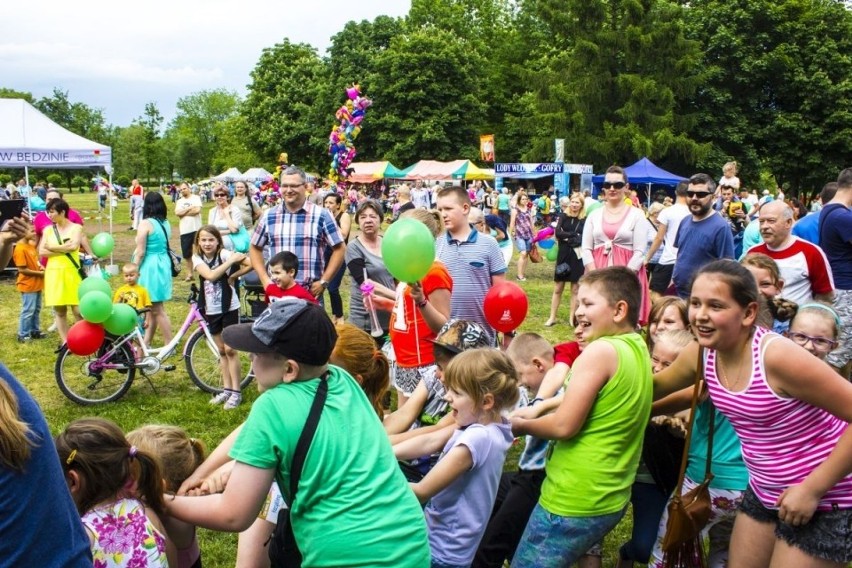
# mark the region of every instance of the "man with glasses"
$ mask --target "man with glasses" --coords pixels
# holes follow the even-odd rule
[[[282,203],[266,211],[260,218],[252,236],[249,254],[252,266],[257,273],[264,289],[270,280],[264,262],[264,247],[269,247],[269,258],[282,251],[289,251],[295,254],[299,260],[299,271],[295,281],[311,292],[314,297],[321,298],[324,291],[343,263],[345,250],[343,238],[330,212],[324,208],[307,201],[306,173],[298,167],[289,166],[281,174],[279,187],[282,199]],[[324,261],[323,251],[327,247],[333,249],[328,261]]]
[[[690,292],[690,286],[695,272],[706,263],[723,258],[734,259],[734,249],[733,236],[728,224],[712,207],[713,197],[717,184],[708,174],[700,173],[690,177],[686,195],[690,215],[681,221],[674,243],[677,253],[672,277],[678,296],[686,299]]]

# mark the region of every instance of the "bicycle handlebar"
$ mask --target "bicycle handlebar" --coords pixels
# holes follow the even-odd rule
[[[187,303],[197,303],[200,293],[198,286],[194,282],[190,288],[190,293],[187,300]]]

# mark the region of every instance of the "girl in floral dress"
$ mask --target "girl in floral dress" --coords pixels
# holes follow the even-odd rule
[[[90,539],[95,568],[164,568],[177,565],[177,555],[174,547],[168,540],[160,518],[164,510],[162,479],[157,463],[151,455],[129,444],[121,430],[113,422],[98,418],[87,418],[74,421],[57,437],[56,446],[69,488]]]

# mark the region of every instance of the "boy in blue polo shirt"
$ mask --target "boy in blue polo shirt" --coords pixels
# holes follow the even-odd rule
[[[469,196],[463,188],[456,186],[438,190],[437,207],[446,228],[446,234],[438,237],[436,243],[436,258],[445,264],[453,280],[453,288],[451,302],[451,318],[477,322],[484,327],[492,342],[495,338],[495,332],[485,318],[483,306],[485,296],[493,284],[503,281],[506,270],[506,263],[497,241],[489,235],[479,233],[468,221],[471,204]]]

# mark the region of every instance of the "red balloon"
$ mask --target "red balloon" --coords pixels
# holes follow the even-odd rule
[[[67,346],[69,350],[76,355],[87,356],[96,352],[102,344],[105,338],[105,330],[102,324],[96,324],[83,320],[76,323],[69,329],[66,341]]]
[[[484,311],[486,319],[493,328],[501,332],[511,332],[518,328],[524,320],[528,311],[528,297],[521,287],[512,282],[505,281],[493,286],[486,295],[484,302]]]

